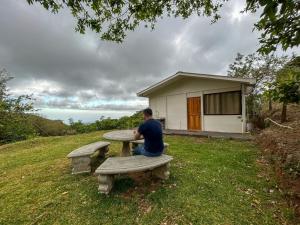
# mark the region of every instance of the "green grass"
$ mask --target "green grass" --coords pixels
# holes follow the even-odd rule
[[[71,175],[70,163],[66,157],[69,152],[80,146],[102,139],[102,131],[88,134],[60,137],[39,138],[7,145],[0,147],[0,224],[122,224],[268,224],[276,224],[293,223],[293,213],[286,205],[284,199],[276,188],[275,182],[259,175],[262,169],[256,164],[259,152],[255,145],[248,142],[194,138],[188,137],[166,137],[165,141],[170,144],[169,153],[174,159],[171,165],[171,176],[167,182],[152,181],[146,177],[136,180],[126,177],[121,178],[116,181],[113,191],[108,197],[97,192],[97,177],[90,175]],[[121,147],[120,143],[112,142],[110,155],[116,155]],[[275,191],[270,193],[270,189]]]

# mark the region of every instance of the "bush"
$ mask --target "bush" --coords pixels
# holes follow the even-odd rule
[[[11,142],[16,141],[24,140],[30,137],[36,136],[37,134],[29,119],[28,120],[28,115],[20,113],[9,113],[4,111],[0,111],[0,143],[2,144]]]
[[[103,130],[120,129],[131,129],[135,127],[139,126],[139,124],[143,122],[142,118],[142,114],[141,112],[137,112],[131,116],[125,116],[118,119],[113,119],[109,117],[107,118],[102,117],[98,120],[97,120],[93,123],[89,124],[85,124],[81,121],[80,120],[76,122],[72,119],[69,120],[70,126],[70,128],[74,130],[79,133],[85,133],[95,131]]]
[[[41,136],[60,136],[72,133],[69,126],[65,124],[60,120],[50,120],[37,115],[30,115],[29,119],[37,134]]]

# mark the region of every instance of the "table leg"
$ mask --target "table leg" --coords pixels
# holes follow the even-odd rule
[[[131,155],[130,152],[130,143],[128,141],[124,141],[123,144],[121,156],[126,157],[126,156],[130,156]]]

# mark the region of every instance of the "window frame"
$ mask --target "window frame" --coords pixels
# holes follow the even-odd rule
[[[236,91],[232,91],[222,92],[216,92],[207,94],[203,94],[203,115],[225,115],[223,116],[230,115],[242,115],[242,91],[240,90]],[[238,92],[239,94],[239,96],[240,100],[239,98],[240,109],[239,113],[235,114],[212,114],[206,113],[206,106],[207,106],[206,102],[207,100],[206,95],[224,94],[229,93],[235,93]],[[221,102],[221,111],[223,106],[222,104],[222,100]]]

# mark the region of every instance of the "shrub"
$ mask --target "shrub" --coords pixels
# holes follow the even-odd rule
[[[142,114],[141,112],[137,112],[131,116],[125,116],[118,119],[113,119],[109,117],[107,118],[101,117],[98,121],[97,119],[94,123],[86,124],[79,120],[80,121],[74,122],[74,120],[73,119],[69,119],[70,127],[72,129],[79,133],[85,133],[93,131],[101,130],[122,129],[131,129],[135,127],[139,126],[140,123],[142,123]]]
[[[0,111],[0,143],[7,143],[17,141],[24,140],[30,137],[36,136],[37,134],[29,119],[28,120],[28,115],[20,113],[9,113],[4,111]]]
[[[60,136],[68,134],[70,134],[70,127],[62,122],[61,120],[50,120],[37,115],[30,115],[29,119],[37,134],[41,136]]]

